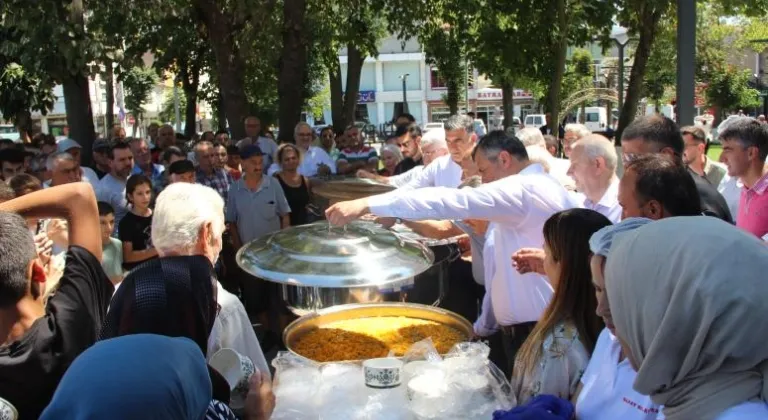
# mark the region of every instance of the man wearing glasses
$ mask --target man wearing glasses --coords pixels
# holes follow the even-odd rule
[[[661,115],[654,115],[638,118],[624,130],[621,141],[623,154],[622,158],[625,166],[643,155],[656,154],[666,154],[674,157],[676,162],[683,166],[682,158],[684,150],[684,142],[680,131],[673,121]],[[695,181],[701,203],[702,210],[705,215],[714,216],[733,224],[733,220],[725,199],[707,180],[693,172],[689,167],[688,171]]]

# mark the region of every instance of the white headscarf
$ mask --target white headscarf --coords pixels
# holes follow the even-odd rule
[[[638,228],[652,222],[652,220],[647,218],[627,218],[616,224],[607,226],[599,230],[592,235],[589,241],[590,249],[593,254],[607,257],[615,238],[620,235]]]
[[[768,248],[755,237],[716,218],[702,216],[663,219],[622,235],[615,241],[606,264],[605,281],[617,333],[627,344],[639,367],[634,387],[640,393],[651,396],[654,403],[663,405],[667,420],[712,420],[729,408],[751,400],[768,401],[768,344],[768,273]]]

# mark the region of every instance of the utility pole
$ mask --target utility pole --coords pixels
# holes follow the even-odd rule
[[[677,67],[677,123],[681,126],[692,125],[694,121],[695,95],[695,68],[696,46],[696,0],[678,0],[677,5],[678,18],[677,35],[678,58]]]

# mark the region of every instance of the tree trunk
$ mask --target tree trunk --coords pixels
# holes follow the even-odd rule
[[[226,114],[224,108],[224,103],[223,98],[220,91],[217,98],[216,111],[216,116],[218,131],[227,131],[227,121]]]
[[[450,115],[457,115],[459,111],[459,92],[458,81],[452,78],[445,81],[447,90],[447,92],[444,99],[449,108]]]
[[[30,133],[32,129],[32,124],[31,113],[27,110],[18,113],[15,117],[15,123],[17,129],[19,133],[21,142],[26,144],[31,143]]]
[[[505,131],[514,126],[514,86],[511,80],[505,80],[501,82],[502,96],[502,108],[504,120],[503,126]]]
[[[335,130],[337,131],[345,129],[348,123],[343,112],[344,104],[340,62],[336,61],[334,68],[329,70],[329,80],[331,101],[332,123]]]
[[[566,7],[566,0],[556,0],[557,18],[558,41],[556,47],[554,62],[554,70],[550,84],[547,101],[548,110],[551,114],[551,118],[547,123],[552,133],[555,137],[559,137],[559,127],[560,119],[559,110],[560,106],[561,86],[565,69],[568,41],[569,22]]]
[[[196,125],[198,94],[200,70],[200,65],[185,63],[182,64],[180,73],[182,81],[182,88],[184,92],[186,100],[185,111],[185,122],[184,135],[191,140],[197,132],[197,123]]]
[[[358,100],[362,68],[364,64],[365,56],[353,44],[348,44],[348,54],[347,75],[346,90],[344,94],[343,115],[346,123],[351,124],[355,122],[355,116]]]
[[[114,124],[114,106],[115,102],[114,85],[114,71],[112,66],[112,62],[108,61],[104,63],[106,68],[105,77],[106,109],[105,114],[106,118],[105,137],[110,138],[110,132]]]
[[[70,76],[63,81],[63,90],[65,101],[65,107],[67,119],[67,124],[69,128],[69,137],[75,140],[82,146],[81,157],[83,166],[90,164],[92,156],[91,150],[94,137],[94,129],[93,116],[89,92],[89,83],[88,79],[85,75],[81,74],[76,76]]]
[[[658,31],[659,22],[663,12],[660,8],[647,7],[644,11],[641,20],[639,30],[639,40],[635,51],[634,62],[632,67],[629,82],[626,91],[623,107],[620,111],[619,123],[617,127],[615,145],[620,145],[622,132],[634,119],[637,113],[638,104],[642,96],[642,86],[648,62],[650,55],[650,51]]]
[[[229,124],[233,140],[237,141],[245,137],[244,121],[248,108],[248,104],[244,89],[244,71],[245,63],[236,45],[234,37],[235,33],[230,17],[221,10],[216,0],[195,0],[194,4],[199,10],[201,18],[207,29],[210,43],[216,57],[220,90],[223,100],[223,111]]]
[[[307,67],[307,28],[305,24],[306,6],[306,0],[285,0],[283,10],[283,32],[282,36],[283,42],[278,79],[279,111],[278,115],[280,132],[279,137],[280,142],[293,142],[293,132],[296,125],[300,120],[304,100],[303,95],[303,84]]]

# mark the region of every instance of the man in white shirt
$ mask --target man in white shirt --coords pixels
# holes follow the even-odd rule
[[[540,149],[536,155],[547,160],[547,166],[549,166],[549,173],[555,178],[564,186],[570,189],[575,188],[573,181],[567,174],[570,164],[569,160],[553,157],[547,150],[546,142],[540,130],[532,127],[528,127],[521,130],[516,133],[517,138],[528,148],[535,147]]]
[[[120,221],[129,211],[128,203],[125,192],[127,180],[131,173],[134,163],[132,151],[127,143],[121,143],[119,142],[114,144],[108,152],[108,156],[110,164],[110,173],[104,176],[99,182],[95,189],[98,200],[110,204],[115,212],[115,234]]]
[[[570,159],[571,163],[568,173],[575,181],[577,191],[583,196],[583,207],[589,209],[594,210],[604,215],[613,223],[617,223],[621,220],[622,210],[618,200],[619,180],[615,173],[618,161],[618,157],[614,146],[608,139],[600,135],[592,134],[581,139],[573,144]]]
[[[335,204],[325,212],[330,223],[338,225],[346,223],[369,212],[377,216],[396,217],[414,220],[433,219],[477,219],[490,221],[483,253],[486,273],[485,277],[486,293],[481,316],[475,324],[475,334],[482,337],[489,336],[500,328],[504,334],[505,350],[509,363],[513,362],[517,351],[549,303],[553,290],[545,277],[537,274],[519,275],[507,261],[514,252],[523,247],[539,247],[544,241],[542,229],[545,222],[553,213],[576,207],[576,203],[559,182],[545,172],[541,166],[530,162],[523,144],[517,139],[498,131],[489,134],[482,139],[473,153],[475,161],[485,184],[473,189],[437,188],[424,188],[414,191],[400,189],[386,194]]]
[[[307,177],[313,177],[319,175],[336,174],[336,164],[327,152],[319,147],[312,145],[313,137],[312,127],[305,122],[299,122],[296,126],[294,132],[295,145],[302,151],[301,163],[298,169],[298,173]],[[279,164],[275,162],[268,168],[267,175],[272,175],[280,170]]]
[[[261,122],[259,118],[254,116],[250,116],[245,119],[244,123],[247,138],[240,140],[236,146],[242,150],[245,146],[255,144],[261,149],[264,156],[264,167],[265,173],[270,167],[277,151],[278,146],[276,142],[270,138],[261,135]]]
[[[445,139],[450,156],[445,156],[435,159],[432,164],[426,165],[419,175],[399,187],[409,189],[415,189],[427,187],[444,187],[455,188],[459,186],[464,178],[475,175],[474,163],[472,159],[472,152],[477,142],[477,137],[474,131],[474,120],[467,115],[453,115],[445,123]]]
[[[57,142],[57,151],[67,153],[73,157],[78,171],[81,173],[81,180],[90,183],[94,189],[95,189],[99,181],[99,178],[95,172],[90,168],[81,166],[81,145],[72,139],[66,138]]]

